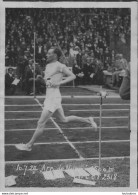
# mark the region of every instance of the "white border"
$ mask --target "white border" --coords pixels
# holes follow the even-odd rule
[[[94,188],[66,188],[60,189],[55,188],[51,189],[47,188],[43,189],[38,188],[20,188],[20,190],[17,188],[10,188],[9,190],[12,191],[38,191],[36,190],[43,191],[75,191],[73,190],[82,191],[96,191],[130,191],[137,191],[137,50],[137,2],[72,2],[60,2],[56,3],[50,2],[52,3],[42,2],[31,2],[33,3],[27,2],[1,2],[0,9],[0,25],[1,23],[0,30],[0,42],[1,46],[0,55],[0,64],[3,69],[1,67],[0,72],[0,107],[1,111],[0,120],[1,121],[0,126],[1,131],[0,146],[1,161],[0,162],[1,183],[0,185],[3,187],[4,185],[4,174],[3,172],[4,168],[4,164],[2,163],[4,151],[4,138],[3,140],[4,134],[4,92],[3,88],[4,84],[4,78],[5,50],[2,49],[5,48],[5,7],[10,8],[16,8],[14,7],[23,8],[32,8],[30,7],[39,8],[58,8],[62,7],[67,8],[73,7],[74,8],[88,8],[86,7],[93,8],[131,8],[132,12],[131,13],[131,41],[132,39],[131,46],[131,67],[132,65],[131,72],[131,131],[132,129],[131,136],[131,153],[130,160],[131,158],[130,183],[130,188]],[[7,192],[9,188],[2,188],[2,190]]]
[[[136,13],[137,9],[137,7],[134,7],[133,11],[131,11],[131,107],[130,112],[131,126],[130,126],[132,134],[131,132],[131,134],[130,141],[131,139],[130,146],[130,184],[131,188],[137,188],[137,96],[137,73],[138,67],[137,69],[138,56],[137,51],[138,53],[137,44],[137,37],[138,33],[137,30],[138,25],[137,22],[138,22]]]

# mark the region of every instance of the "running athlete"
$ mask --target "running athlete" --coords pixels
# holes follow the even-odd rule
[[[58,61],[61,55],[61,51],[57,48],[52,48],[48,51],[47,56],[47,61],[48,63],[46,67],[45,73],[45,77],[44,77],[46,84],[47,87],[46,92],[46,98],[44,102],[44,107],[37,125],[36,131],[34,133],[30,141],[26,144],[18,144],[17,143],[16,148],[20,150],[31,151],[33,145],[37,138],[43,134],[44,129],[47,122],[50,118],[55,113],[57,118],[59,118],[61,122],[66,123],[73,121],[84,122],[90,124],[95,131],[97,131],[97,125],[92,117],[84,118],[76,116],[65,116],[64,113],[61,103],[62,98],[61,97],[60,91],[59,89],[60,85],[64,84],[71,81],[75,79],[76,77],[66,66]],[[64,80],[63,79],[64,74],[66,76]]]

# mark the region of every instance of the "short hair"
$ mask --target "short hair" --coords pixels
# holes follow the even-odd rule
[[[13,68],[8,68],[8,71],[13,71]]]
[[[123,58],[123,54],[116,54],[115,58],[118,59],[122,59]]]
[[[62,55],[61,49],[60,49],[56,47],[54,49],[53,47],[53,52],[57,55],[58,61]]]

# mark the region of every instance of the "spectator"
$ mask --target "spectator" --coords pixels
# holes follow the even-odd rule
[[[78,54],[76,56],[76,61],[79,67],[82,68],[82,54],[80,48],[78,48]]]
[[[113,9],[115,8],[105,9],[101,8],[73,9],[56,8],[51,10],[52,9],[15,9],[11,8],[6,10],[6,66],[8,66],[11,61],[12,66],[18,66],[26,51],[30,53],[30,57],[34,56],[33,55],[34,49],[34,29],[36,36],[36,61],[40,63],[41,66],[44,66],[45,58],[45,54],[48,49],[52,46],[58,43],[61,46],[62,50],[66,50],[69,55],[69,63],[72,67],[73,65],[75,57],[78,65],[82,68],[86,62],[89,57],[97,58],[99,60],[104,64],[109,64],[114,63],[114,57],[117,50],[125,56],[126,60],[129,55],[130,43],[130,9]],[[24,72],[26,65],[26,62],[22,64],[19,72],[22,72],[22,76],[24,80]],[[79,46],[79,54],[77,48]],[[50,24],[48,26],[47,20]],[[112,52],[113,49],[116,52]],[[110,48],[111,44],[113,46]]]
[[[123,79],[121,86],[119,90],[120,97],[124,100],[130,100],[130,63],[128,63],[128,65],[125,71],[126,71],[124,76]],[[128,129],[131,133],[130,126],[130,111],[129,113],[128,128]]]
[[[119,90],[119,93],[122,99],[126,100],[130,100],[130,63],[128,63],[128,66],[125,71],[125,75],[124,75],[122,83]]]
[[[96,59],[95,61],[96,65],[94,76],[93,78],[94,84],[103,85],[104,83],[104,79],[103,66],[102,62],[100,60]]]
[[[29,65],[26,67],[25,72],[25,81],[26,91],[26,95],[33,95],[33,88],[32,90],[34,79],[34,65],[33,60],[29,60]],[[45,85],[43,80],[42,79],[43,76],[42,72],[38,66],[36,64],[35,71],[35,86],[36,90],[35,93],[40,94],[41,94],[41,86],[44,85]]]
[[[119,87],[120,85],[120,76],[123,76],[125,73],[125,71],[127,67],[127,61],[124,59],[122,54],[118,54],[116,55],[115,68],[115,72],[113,72],[112,79],[113,86],[115,86]]]
[[[36,59],[41,60],[42,60],[42,59],[44,56],[44,48],[41,44],[40,42],[36,47]]]
[[[8,95],[14,95],[14,94],[16,90],[16,85],[13,83],[15,79],[14,71],[13,68],[9,68],[7,73],[5,75],[5,94]]]
[[[93,83],[94,69],[93,68],[90,60],[87,60],[87,61],[84,65],[83,71],[84,75],[84,83],[83,84],[87,85],[91,85]]]
[[[73,67],[73,73],[75,74],[76,78],[74,81],[75,82],[75,86],[82,85],[83,83],[84,78],[84,74],[81,68],[80,67],[79,65],[78,67],[76,60]]]

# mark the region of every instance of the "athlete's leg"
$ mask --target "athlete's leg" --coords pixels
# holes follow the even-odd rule
[[[27,144],[28,148],[31,148],[34,143],[38,137],[42,135],[45,127],[46,122],[47,122],[52,115],[53,113],[49,111],[44,109],[41,114],[41,116],[38,122],[38,124],[36,130],[33,135],[31,139]]]
[[[80,117],[72,115],[70,116],[65,116],[64,113],[63,108],[58,108],[60,109],[57,109],[55,113],[57,118],[59,118],[60,121],[64,123],[67,123],[71,121],[79,121],[87,123],[90,123],[89,119],[87,118],[88,119]]]
[[[38,122],[38,124],[36,130],[33,135],[30,141],[26,144],[17,144],[15,147],[20,150],[31,151],[33,145],[37,138],[41,135],[42,135],[42,134],[44,130],[45,125],[48,120],[52,115],[53,113],[45,109],[44,109],[41,114],[41,116]]]
[[[64,113],[62,106],[61,108],[58,108],[55,113],[56,117],[59,118],[60,121],[64,123],[67,123],[73,121],[77,121],[86,123],[91,124],[92,127],[96,130],[97,130],[97,126],[92,117],[85,118],[72,115],[70,116],[65,116]]]

